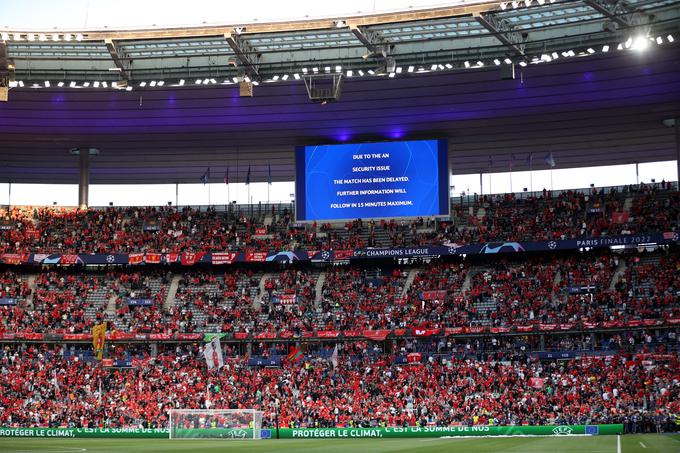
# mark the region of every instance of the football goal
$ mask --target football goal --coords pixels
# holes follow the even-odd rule
[[[262,412],[253,409],[195,410],[187,410],[179,409],[169,411],[169,439],[261,439]]]

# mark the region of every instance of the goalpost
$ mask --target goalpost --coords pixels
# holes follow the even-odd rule
[[[169,439],[261,439],[262,411],[252,409],[196,410],[177,409],[169,411]]]

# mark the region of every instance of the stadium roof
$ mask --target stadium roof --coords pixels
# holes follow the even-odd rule
[[[270,163],[274,180],[293,180],[293,146],[303,144],[416,137],[448,137],[453,173],[526,170],[532,154],[534,169],[543,168],[542,157],[550,151],[560,167],[671,160],[675,158],[674,131],[661,125],[664,119],[680,116],[680,3],[668,1],[601,2],[597,0],[479,4],[396,13],[302,21],[155,30],[45,31],[5,31],[7,61],[14,63],[9,103],[0,103],[0,180],[18,182],[77,182],[77,163],[67,150],[76,147],[93,147],[102,151],[91,163],[91,183],[152,183],[196,182],[209,165],[216,183],[228,167],[231,181],[243,180],[250,165],[253,181],[265,181]],[[341,72],[345,80],[340,101],[324,105],[311,103],[303,82],[294,77],[316,69],[321,74]],[[252,98],[240,97],[234,77],[261,81]],[[514,66],[515,79],[503,79],[502,72]],[[114,81],[132,91],[111,89]],[[645,52],[628,48],[650,46]]]
[[[516,63],[564,51],[585,52],[590,48],[599,50],[605,43],[614,47],[634,36],[665,37],[680,30],[680,4],[673,0],[631,0],[612,2],[605,0],[513,0],[501,2],[484,2],[422,10],[325,19],[161,29],[38,31],[0,29],[2,39],[7,43],[8,57],[14,61],[16,79],[25,81],[116,81],[128,79],[137,87],[141,81],[163,80],[167,83],[206,78],[221,83],[246,72],[266,80],[319,67],[354,71],[383,70],[387,59],[405,70],[410,65],[427,70],[432,64],[461,69],[466,61],[491,63],[495,59],[509,58]]]

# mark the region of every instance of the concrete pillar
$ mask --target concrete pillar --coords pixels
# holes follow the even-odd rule
[[[676,163],[678,187],[680,187],[680,117],[675,118],[675,131],[676,153]]]
[[[78,205],[80,209],[88,209],[89,177],[89,149],[79,149],[79,180]]]

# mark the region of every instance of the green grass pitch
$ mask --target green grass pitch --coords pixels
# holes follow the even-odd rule
[[[269,452],[304,452],[308,453],[325,452],[341,453],[390,452],[454,453],[458,452],[477,453],[618,453],[617,436],[571,437],[550,437],[481,438],[419,439],[326,439],[242,441],[184,440],[82,439],[48,439],[0,438],[0,452],[29,453],[37,452],[46,453],[162,452],[246,452],[250,453]],[[620,453],[680,453],[680,435],[626,435],[620,437]]]

